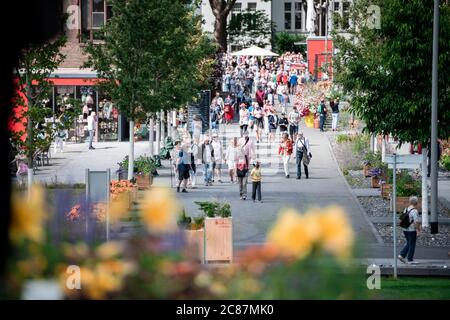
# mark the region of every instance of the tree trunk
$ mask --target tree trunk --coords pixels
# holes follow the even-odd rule
[[[129,155],[128,172],[128,180],[129,180],[133,179],[134,173],[134,120],[130,120],[129,123],[130,128],[129,129],[129,134],[130,138],[129,143]]]
[[[150,149],[149,150],[149,154],[152,156],[154,156],[154,121],[153,116],[151,119],[150,117],[149,130],[149,145]]]
[[[160,129],[161,125],[161,121],[159,112],[157,112],[156,129],[156,154],[159,154],[160,150],[160,138],[161,134]]]
[[[172,135],[172,128],[170,118],[171,118],[170,113],[171,115],[170,111],[167,111],[167,135],[171,137]]]
[[[161,143],[163,143],[166,136],[166,130],[165,130],[166,128],[164,123],[166,119],[165,118],[165,112],[163,111],[161,111],[161,117],[160,115],[161,123]]]
[[[215,38],[219,45],[219,52],[224,53],[228,52],[227,51],[227,36],[228,38],[227,29],[227,15],[223,15],[223,16],[216,17],[214,28],[214,34]]]
[[[33,144],[33,122],[29,114],[27,117],[27,145],[28,149],[27,151],[28,169],[27,178],[28,182],[27,186],[28,194],[29,200],[31,196],[31,189],[33,182],[33,148],[32,150]],[[26,81],[26,92],[28,112],[29,112],[32,104],[32,98],[31,94],[32,84],[31,79],[27,74]]]

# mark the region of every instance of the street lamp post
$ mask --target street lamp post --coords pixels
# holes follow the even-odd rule
[[[437,142],[438,134],[438,58],[439,25],[439,0],[434,0],[433,44],[432,67],[432,95],[431,130],[431,201],[430,232],[434,234],[438,233],[437,198],[438,200],[438,184],[437,180],[438,176],[438,158],[438,146]]]

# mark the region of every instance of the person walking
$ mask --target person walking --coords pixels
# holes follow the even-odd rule
[[[190,151],[190,147],[189,145],[185,143],[181,148],[181,149],[178,154],[177,161],[178,182],[177,187],[177,192],[180,192],[180,188],[182,183],[183,183],[183,187],[182,192],[185,193],[187,192],[186,187],[187,189],[187,184],[190,177],[191,163],[192,159],[192,155]]]
[[[222,183],[221,177],[221,173],[223,158],[223,149],[222,144],[218,137],[217,133],[213,134],[213,140],[211,144],[212,147],[214,152],[213,169],[213,179],[212,181],[214,182],[216,178],[219,183]]]
[[[278,118],[275,111],[273,112],[270,110],[269,110],[267,115],[268,121],[268,127],[269,131],[268,140],[269,143],[273,143],[275,140],[275,135],[278,125]]]
[[[256,102],[257,102],[259,107],[263,108],[264,103],[265,93],[261,86],[260,86],[256,92],[255,96],[256,98]]]
[[[283,133],[282,138],[282,140],[279,146],[278,153],[281,157],[283,162],[285,176],[288,178],[290,177],[289,167],[289,163],[290,159],[293,149],[292,142],[289,137],[288,133]]]
[[[289,124],[288,117],[287,119],[286,113],[281,113],[281,117],[278,120],[278,127],[279,125],[281,135],[288,132],[288,128]]]
[[[261,194],[261,190],[262,174],[261,173],[260,162],[258,161],[257,160],[250,174],[252,181],[252,199],[255,203],[256,201],[256,195],[258,196],[258,200],[261,204],[262,202]]]
[[[259,143],[261,139],[261,134],[264,128],[264,112],[262,107],[258,105],[256,105],[254,110],[253,113],[256,129],[256,133],[257,143]]]
[[[294,137],[294,136],[298,131],[301,118],[301,116],[299,112],[298,111],[296,106],[294,106],[292,111],[289,114],[288,118],[289,126],[289,131],[290,137],[293,141]]]
[[[245,141],[240,148],[236,164],[236,174],[238,179],[240,199],[242,200],[246,200],[247,196],[248,171],[249,157],[247,156],[246,147],[249,141],[248,137],[247,135]]]
[[[332,131],[336,131],[339,117],[339,96],[336,100],[336,101],[331,100],[330,103],[330,107],[332,111]]]
[[[199,138],[195,137],[191,146],[191,147],[190,151],[192,156],[191,159],[190,181],[190,185],[192,189],[196,189],[196,174],[197,164],[201,158],[199,143]]]
[[[210,143],[210,141],[209,137],[205,137],[204,142],[201,147],[201,154],[203,167],[203,171],[205,186],[211,186],[212,184],[212,168],[214,160],[214,150]]]
[[[310,178],[309,177],[308,164],[309,166],[309,160],[311,157],[309,139],[305,137],[304,138],[303,132],[298,132],[294,147],[296,154],[297,177],[297,179],[301,179],[301,170],[302,162],[304,168],[306,179]]]
[[[324,124],[326,119],[327,113],[327,109],[325,104],[325,100],[323,99],[322,99],[318,109],[320,123],[319,121],[320,132],[324,132]]]
[[[89,136],[89,147],[90,151],[96,149],[92,146],[94,134],[95,134],[96,122],[95,114],[96,116],[96,114],[93,110],[89,116],[88,116],[87,120]]]
[[[233,100],[231,99],[231,95],[228,95],[224,102],[224,112],[225,124],[231,124],[233,119],[234,113],[233,104]]]
[[[415,196],[409,198],[409,205],[404,211],[407,215],[409,226],[402,227],[403,232],[406,240],[406,244],[401,251],[398,257],[399,260],[405,263],[411,264],[415,264],[414,257],[415,250],[417,237],[421,231],[421,227],[419,219],[418,210],[416,209],[418,202],[418,198]]]
[[[225,156],[225,160],[227,164],[229,172],[230,180],[231,184],[237,182],[236,173],[236,161],[238,154],[238,141],[237,137],[233,137],[235,138],[231,138],[230,143],[227,148]]]
[[[249,112],[244,103],[242,103],[240,107],[239,116],[240,134],[241,138],[243,136],[246,131],[247,133],[249,122]]]

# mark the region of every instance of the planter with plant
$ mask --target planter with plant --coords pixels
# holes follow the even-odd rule
[[[225,203],[204,201],[205,202],[197,201],[195,202],[204,213],[206,215],[204,224],[205,228],[204,237],[204,259],[205,263],[212,262],[231,262],[233,257],[232,226],[231,208],[229,204]]]
[[[382,171],[380,168],[373,168],[369,170],[369,175],[371,178],[371,184],[372,188],[380,188],[380,184]]]
[[[204,223],[205,219],[204,215],[200,215],[192,218],[186,215],[184,208],[178,220],[179,227],[183,229],[183,231],[186,241],[187,246],[186,255],[203,263],[204,259]]]
[[[142,155],[135,160],[134,164],[134,168],[135,178],[138,189],[149,189],[153,181],[153,173],[156,168],[154,161],[149,157]]]
[[[418,201],[417,209],[420,213],[422,210],[422,198],[420,197],[421,193],[421,182],[416,180],[409,174],[407,170],[403,170],[397,175],[396,182],[396,212],[402,212],[405,208],[409,206],[409,198],[412,196],[418,196]],[[391,209],[392,207],[392,197],[391,199]]]
[[[119,169],[116,172],[118,176],[118,180],[127,180],[128,178],[128,160],[129,162],[128,155],[124,157],[124,158],[122,161],[117,163],[119,165]]]

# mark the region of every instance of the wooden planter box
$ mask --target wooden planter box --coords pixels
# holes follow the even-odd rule
[[[367,164],[363,166],[363,173],[364,177],[370,177],[369,170],[371,169],[370,165],[367,165]]]
[[[205,263],[217,263],[232,262],[233,254],[232,227],[232,218],[224,218],[217,217],[213,218],[205,218],[205,236],[204,259]]]
[[[186,248],[186,252],[187,256],[194,259],[200,261],[198,262],[203,262],[204,260],[204,235],[205,233],[203,227],[202,229],[194,230],[184,230],[184,233],[187,245]]]
[[[380,188],[380,178],[378,177],[372,177],[371,180],[371,184],[372,188]]]
[[[138,189],[137,186],[136,186],[131,189],[132,190],[128,193],[129,195],[129,207],[130,211],[132,209],[135,202],[137,202],[137,193]]]
[[[150,175],[146,174],[136,174],[135,176],[137,188],[140,189],[149,189],[152,184],[152,182],[153,178],[151,174]]]
[[[404,209],[409,206],[409,197],[396,197],[396,211],[399,212],[403,212]],[[418,212],[422,212],[422,198],[420,197],[418,197],[418,204],[416,208],[417,208]],[[391,212],[393,209],[393,202],[391,197]]]
[[[393,185],[384,183],[382,184],[381,185],[381,194],[382,198],[386,199],[390,199],[392,191],[392,186]]]

